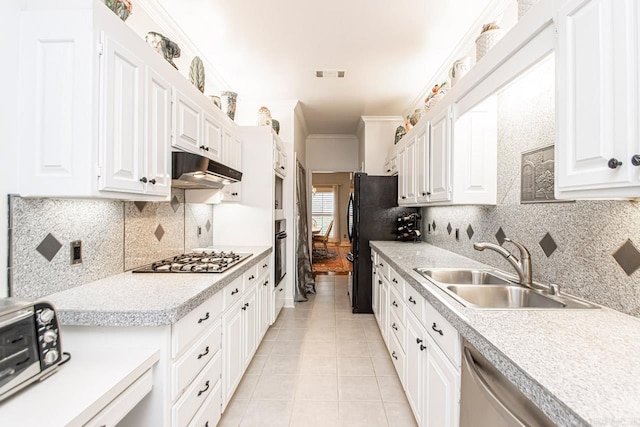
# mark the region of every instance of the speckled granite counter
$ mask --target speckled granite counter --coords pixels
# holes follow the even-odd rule
[[[52,302],[55,306],[62,324],[67,325],[98,326],[157,326],[170,324],[176,322],[242,274],[265,256],[272,252],[272,247],[252,247],[233,247],[233,251],[254,253],[251,257],[235,267],[219,274],[191,273],[158,273],[136,274],[126,272],[48,296],[42,299]],[[231,248],[217,246],[214,248],[226,250]]]
[[[425,243],[371,242],[371,246],[414,288],[418,290],[459,332],[549,416],[557,423],[564,426],[640,426],[640,320],[606,308],[586,310],[479,310],[465,307],[412,269],[416,267],[491,267]]]

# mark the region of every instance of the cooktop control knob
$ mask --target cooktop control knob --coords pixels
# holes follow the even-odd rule
[[[58,358],[59,354],[57,350],[53,349],[52,349],[46,353],[44,358],[45,364],[50,365],[56,362]]]
[[[51,343],[56,341],[58,336],[56,332],[52,330],[48,330],[44,332],[43,337],[43,341],[46,343]]]
[[[46,308],[41,311],[39,318],[40,320],[43,324],[48,324],[54,318],[55,314],[53,310],[48,308]]]

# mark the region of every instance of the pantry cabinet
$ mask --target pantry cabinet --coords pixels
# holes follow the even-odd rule
[[[556,13],[558,35],[556,43],[557,85],[556,112],[557,140],[555,149],[556,159],[556,198],[597,198],[640,197],[640,146],[640,91],[638,62],[640,58],[640,9],[635,1],[569,0],[561,4]]]

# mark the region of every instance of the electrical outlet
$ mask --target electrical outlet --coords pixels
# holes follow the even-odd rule
[[[197,235],[199,238],[202,234],[202,229],[199,225],[197,228]]]
[[[77,241],[72,241],[70,245],[71,265],[81,264],[82,262],[82,241],[80,240],[75,240]]]
[[[455,239],[458,240],[459,240],[459,228],[456,228],[455,231]]]

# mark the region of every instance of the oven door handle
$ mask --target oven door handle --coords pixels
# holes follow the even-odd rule
[[[281,240],[286,238],[287,236],[286,232],[281,232],[277,234],[276,235],[276,239]]]

